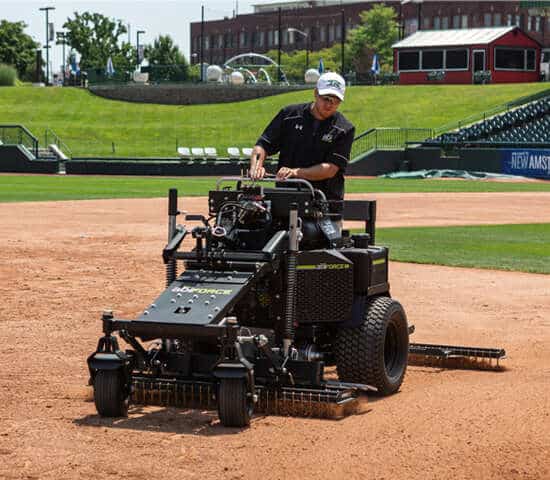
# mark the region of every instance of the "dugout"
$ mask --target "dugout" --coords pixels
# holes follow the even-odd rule
[[[535,82],[540,80],[541,44],[527,35],[519,28],[515,26],[505,27],[439,30],[422,30],[394,44],[394,72],[399,74],[399,84],[431,84],[435,83],[450,84]]]

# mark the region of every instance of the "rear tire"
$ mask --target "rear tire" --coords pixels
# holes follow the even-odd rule
[[[95,374],[94,385],[94,400],[98,414],[103,417],[126,417],[128,413],[128,409],[129,399],[125,389],[123,373],[121,370],[100,370]]]
[[[335,347],[335,353],[337,369],[340,380],[344,382],[367,384],[377,388],[379,395],[389,395],[398,391],[403,381],[406,371],[408,359],[409,338],[407,320],[406,315],[400,303],[388,297],[376,297],[369,300],[365,313],[364,322],[361,326],[352,328],[341,328],[338,332]]]
[[[253,404],[252,400],[248,395],[247,381],[242,378],[222,378],[220,381],[218,395],[218,411],[220,420],[223,426],[228,427],[244,427],[249,426],[253,411]]]

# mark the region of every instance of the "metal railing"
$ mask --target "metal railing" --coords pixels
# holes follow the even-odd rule
[[[420,143],[433,136],[433,130],[429,128],[374,128],[366,131],[355,138],[352,147],[351,158],[352,160],[373,150],[385,150],[404,149],[408,144],[416,142]]]
[[[6,145],[24,145],[36,158],[38,155],[39,141],[31,132],[21,125],[0,125],[0,141]]]
[[[54,132],[48,127],[47,127],[44,133],[45,141],[45,147],[47,147],[51,144],[55,144],[62,152],[70,158],[72,158],[73,155],[71,150],[65,142]]]
[[[498,114],[507,112],[508,111],[531,102],[550,96],[550,89],[546,89],[542,91],[528,96],[522,97],[498,106],[486,111],[475,114],[460,120],[457,122],[451,122],[433,130],[433,136],[437,136],[443,133],[463,128],[462,127],[486,120]]]

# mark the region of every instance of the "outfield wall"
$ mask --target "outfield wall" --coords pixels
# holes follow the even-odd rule
[[[59,166],[58,161],[46,160],[36,160],[33,155],[20,145],[2,145],[0,148],[0,171],[8,173],[58,173]]]

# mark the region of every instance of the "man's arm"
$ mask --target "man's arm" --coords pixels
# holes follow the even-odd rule
[[[334,177],[340,168],[332,163],[321,163],[305,168],[296,168],[282,167],[277,173],[277,179],[298,178],[313,181],[319,181]]]

